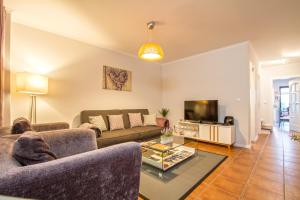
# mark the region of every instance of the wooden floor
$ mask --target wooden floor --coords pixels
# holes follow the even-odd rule
[[[276,130],[271,134],[260,134],[258,140],[253,144],[251,149],[233,148],[230,150],[225,147],[197,142],[190,144],[201,150],[224,154],[228,156],[227,160],[224,162],[197,187],[186,199],[191,200],[225,200],[229,199],[262,200],[282,200],[280,199],[293,200],[300,200],[300,142],[292,141],[287,132]]]

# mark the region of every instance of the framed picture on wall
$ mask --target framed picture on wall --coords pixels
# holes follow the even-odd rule
[[[127,70],[107,66],[103,66],[103,89],[113,90],[124,91],[131,91],[132,83],[132,72]]]

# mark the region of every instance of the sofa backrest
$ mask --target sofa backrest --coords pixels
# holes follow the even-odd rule
[[[142,121],[143,119],[143,114],[149,114],[149,113],[148,109],[125,109],[121,110],[85,110],[81,112],[81,123],[89,123],[89,117],[92,116],[97,116],[102,115],[108,129],[109,129],[108,115],[116,115],[121,114],[123,115],[124,127],[126,128],[130,128],[130,125],[128,113],[141,113],[142,117]]]
[[[56,130],[65,129],[69,129],[70,127],[68,123],[66,122],[55,122],[51,123],[47,123],[31,124],[33,130],[37,132],[49,131]],[[11,133],[11,126],[6,126],[8,127],[0,127],[0,137],[6,135],[10,135]]]

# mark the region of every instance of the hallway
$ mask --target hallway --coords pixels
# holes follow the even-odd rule
[[[263,134],[259,135],[259,139],[253,144],[251,149],[234,148],[229,150],[223,147],[202,143],[195,143],[201,151],[202,150],[229,155],[228,159],[222,164],[186,198],[191,200],[202,199],[216,199],[220,200],[233,199],[262,200],[293,200],[300,199],[300,142],[292,141],[287,133],[279,130],[275,130],[271,135]]]

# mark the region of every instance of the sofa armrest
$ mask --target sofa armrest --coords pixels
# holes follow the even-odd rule
[[[70,127],[68,123],[64,122],[56,122],[54,123],[48,123],[32,124],[32,126],[33,130],[37,132],[49,131],[54,130],[69,129],[69,127]]]
[[[19,168],[12,170],[6,174],[6,176],[0,177],[0,193],[6,195],[38,199],[87,199],[92,200],[101,199],[105,200],[126,199],[138,199],[141,161],[141,149],[139,144],[134,142],[129,142],[76,155],[39,164]]]

